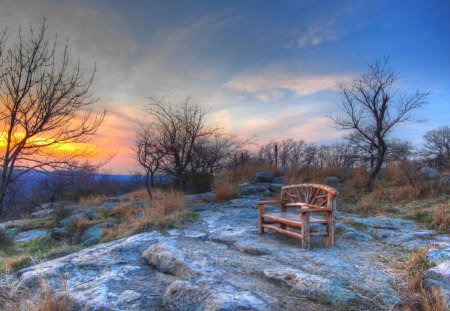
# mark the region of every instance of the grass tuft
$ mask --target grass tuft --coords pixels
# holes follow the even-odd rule
[[[432,216],[432,228],[438,232],[443,233],[449,233],[450,231],[450,203],[445,203],[447,204],[443,204],[439,205],[433,209]]]
[[[231,179],[224,175],[220,175],[215,177],[212,187],[212,189],[215,195],[214,199],[216,200],[214,201],[224,201],[229,200],[235,198],[239,195],[239,191],[237,187],[234,183],[232,183]]]

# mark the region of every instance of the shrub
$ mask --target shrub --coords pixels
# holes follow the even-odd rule
[[[235,184],[232,183],[229,177],[228,177],[224,175],[220,175],[222,176],[217,176],[214,180],[213,184],[212,189],[215,195],[215,200],[218,201],[222,201],[229,200],[238,196],[239,195],[239,191]]]
[[[0,230],[0,250],[2,250],[7,249],[11,247],[13,243],[12,239],[2,230]]]
[[[434,208],[432,214],[432,226],[435,231],[442,233],[446,233],[450,232],[450,204],[448,203],[446,204],[442,204]]]
[[[67,217],[71,214],[69,209],[63,204],[64,205],[59,205],[55,210],[53,216],[54,216],[55,224],[58,225],[59,221]]]
[[[69,241],[73,243],[75,243],[79,242],[82,234],[92,223],[91,221],[84,217],[79,217],[69,221],[66,225],[66,226],[69,236]]]

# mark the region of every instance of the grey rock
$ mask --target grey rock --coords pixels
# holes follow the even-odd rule
[[[244,183],[239,186],[240,194],[243,195],[249,195],[262,193],[266,192],[270,192],[270,190],[271,184],[265,183]]]
[[[255,182],[264,182],[271,183],[274,178],[274,177],[273,173],[269,172],[257,172],[255,176]]]
[[[355,231],[348,232],[342,235],[342,238],[347,239],[358,241],[372,241],[373,239],[370,235],[365,233],[361,232],[355,230]]]
[[[445,260],[436,266],[428,270],[425,275],[425,281],[427,285],[431,287],[435,286],[439,289],[441,294],[444,299],[444,304],[446,308],[450,309],[450,260]]]
[[[302,270],[281,268],[279,269],[269,269],[263,271],[265,277],[271,280],[282,284],[288,286],[290,291],[294,291],[303,296],[321,299],[326,299],[330,301],[346,304],[357,301],[358,299],[357,295],[352,291],[345,288],[338,282],[316,275],[307,273]]]
[[[83,247],[91,246],[92,245],[97,244],[101,240],[103,233],[103,231],[101,225],[94,225],[83,232],[81,236],[81,241],[82,241],[79,245]]]
[[[120,294],[118,298],[118,301],[119,303],[128,304],[140,298],[141,298],[142,295],[139,293],[135,291],[131,290],[126,290]]]
[[[425,179],[430,180],[436,180],[440,178],[440,176],[438,172],[433,168],[429,167],[422,167],[420,170],[420,172]]]
[[[153,245],[143,252],[142,257],[146,263],[154,267],[158,270],[164,273],[168,273],[173,275],[182,276],[190,273],[190,268],[186,265],[185,260],[182,255],[172,245],[158,243]]]
[[[432,263],[437,265],[445,261],[450,261],[450,248],[446,248],[448,249],[429,249],[427,253],[427,259]]]
[[[29,241],[34,240],[47,235],[48,233],[47,231],[43,230],[31,230],[27,231],[21,232],[15,235],[13,241],[15,242],[13,243],[25,242]]]
[[[215,197],[215,196],[214,192],[207,192],[205,193],[196,194],[186,195],[185,198],[186,198],[188,202],[192,202],[196,203],[201,202],[206,202],[208,203],[213,201]]]
[[[330,176],[326,178],[326,183],[329,184],[339,184],[343,182],[342,179],[336,176]]]
[[[178,280],[171,284],[167,289],[163,297],[162,303],[165,309],[172,311],[199,311],[203,310],[212,311],[264,310],[268,310],[267,305],[259,298],[249,291],[241,290],[228,283],[208,281],[202,282],[198,285],[191,282]]]

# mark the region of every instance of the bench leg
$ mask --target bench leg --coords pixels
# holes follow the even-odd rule
[[[263,234],[264,232],[264,227],[263,229],[262,225],[264,222],[263,214],[264,212],[264,206],[262,205],[258,205],[259,211],[258,216],[258,220],[259,234]]]
[[[330,243],[331,225],[332,218],[331,217],[331,213],[327,213],[326,216],[327,223],[326,224],[326,231],[325,242],[325,246],[328,247]]]
[[[301,213],[302,229],[302,247],[308,249],[310,248],[310,240],[309,213],[303,213],[302,215]]]

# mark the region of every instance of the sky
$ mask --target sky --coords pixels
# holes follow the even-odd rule
[[[430,92],[428,104],[414,113],[427,122],[400,125],[394,132],[393,136],[409,140],[420,148],[425,131],[450,123],[450,3],[446,0],[403,1],[365,0],[320,1],[288,0],[233,1],[111,0],[0,0],[0,29],[9,28],[12,41],[20,24],[25,30],[32,24],[38,27],[46,18],[49,35],[57,35],[62,44],[68,39],[70,55],[75,61],[79,59],[86,71],[97,69],[91,92],[99,99],[93,110],[107,110],[106,120],[90,143],[98,149],[97,159],[113,153],[117,156],[104,168],[107,173],[126,174],[137,168],[131,149],[136,129],[145,119],[143,109],[149,96],[179,103],[188,97],[208,112],[208,121],[242,137],[256,136],[256,143],[261,144],[290,137],[304,140],[309,143],[326,144],[341,140],[344,134],[336,130],[327,115],[339,113],[340,96],[336,83],[358,77],[368,70],[368,65],[387,56],[400,76],[395,88],[399,93]]]

